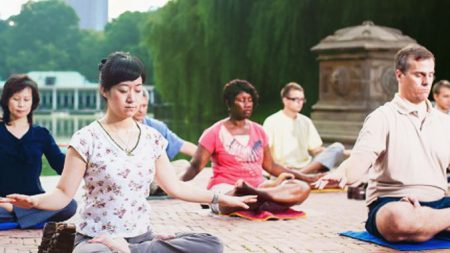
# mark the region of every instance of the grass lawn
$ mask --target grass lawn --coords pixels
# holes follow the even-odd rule
[[[41,176],[46,176],[57,175],[57,173],[52,169],[47,160],[43,155],[42,160],[42,169]]]

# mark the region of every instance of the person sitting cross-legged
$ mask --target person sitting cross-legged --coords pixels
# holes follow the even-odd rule
[[[366,118],[350,157],[336,169],[316,182],[317,187],[322,188],[330,182],[338,183],[342,186],[356,181],[363,175],[368,175],[368,186],[366,194],[366,201],[369,208],[368,218],[365,226],[368,232],[391,242],[400,242],[404,241],[423,242],[441,232],[450,231],[450,202],[446,172],[447,168],[450,164],[450,117],[434,109],[428,99],[435,72],[435,59],[430,51],[418,44],[402,48],[395,56],[395,76],[398,83],[398,92],[392,100],[374,111]]]
[[[44,193],[40,179],[42,168],[42,157],[44,154],[51,167],[56,173],[61,174],[63,170],[65,156],[56,143],[48,129],[33,123],[33,112],[38,106],[40,101],[38,88],[36,83],[25,74],[14,74],[8,78],[4,85],[0,102],[3,112],[3,116],[0,125],[0,197],[4,197],[12,193],[31,194],[39,194]],[[44,223],[55,221],[64,221],[70,218],[76,213],[77,205],[76,200],[70,199],[66,205],[57,210],[24,209],[7,203],[0,203],[0,222],[4,227],[25,229],[42,227]]]
[[[319,177],[312,175],[306,175],[298,171],[281,166],[274,162],[270,153],[266,134],[261,126],[249,119],[258,101],[258,94],[253,85],[244,80],[235,79],[224,85],[223,97],[229,112],[229,117],[219,121],[204,131],[199,141],[199,147],[191,161],[191,165],[182,178],[183,181],[192,180],[206,165],[212,159],[213,175],[207,187],[214,191],[231,195],[240,195],[249,194],[258,196],[258,202],[250,205],[251,210],[261,210],[286,209],[294,205],[302,203],[309,196],[310,188],[308,183],[314,181]],[[226,207],[222,205],[211,205],[212,211],[216,213],[229,214],[243,209],[239,207]],[[283,176],[282,184],[278,182],[265,184],[266,180],[263,176],[263,169],[272,176],[277,176],[283,173],[290,173]]]
[[[202,203],[219,203],[226,206],[245,208],[256,200],[256,196],[231,196],[200,189],[177,179],[165,152],[166,140],[154,129],[133,120],[142,91],[142,85],[145,81],[144,67],[141,61],[136,57],[124,52],[116,52],[109,55],[107,59],[102,60],[100,66],[100,93],[106,101],[106,111],[104,116],[79,130],[73,135],[68,149],[62,175],[56,188],[50,192],[36,195],[10,194],[0,201],[24,208],[32,208],[53,210],[61,208],[68,204],[74,195],[83,179],[85,184],[77,226],[74,253],[111,252],[127,253],[134,252],[199,253],[223,253],[223,245],[217,237],[206,233],[185,233],[160,237],[153,234],[151,228],[151,209],[147,198],[150,184],[155,177],[160,186],[170,195],[186,201]],[[67,244],[67,248],[56,252],[72,252],[73,244]],[[53,239],[68,233],[55,233],[50,244],[58,240]],[[66,227],[73,231],[72,225]]]
[[[316,173],[330,170],[339,164],[344,158],[345,148],[343,144],[336,142],[325,148],[320,136],[313,123],[308,117],[300,113],[306,100],[303,87],[296,83],[290,82],[284,86],[281,92],[281,98],[283,105],[283,109],[271,115],[264,121],[263,126],[267,134],[271,153],[275,161],[280,164],[287,167],[298,170],[304,173]]]

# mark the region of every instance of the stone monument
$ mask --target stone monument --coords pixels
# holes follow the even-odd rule
[[[313,111],[311,116],[321,136],[325,142],[338,141],[348,144],[354,144],[366,116],[373,110],[391,99],[397,90],[397,84],[394,73],[394,55],[401,48],[409,44],[416,44],[415,40],[402,34],[400,30],[375,25],[370,21],[365,21],[362,25],[340,29],[332,35],[328,36],[310,50],[318,53],[319,69],[319,101],[312,107]]]

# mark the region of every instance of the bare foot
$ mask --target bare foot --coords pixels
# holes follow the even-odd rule
[[[278,176],[279,179],[280,177],[282,181],[290,179],[294,179],[295,177],[293,174],[284,172],[282,173]]]
[[[95,237],[88,242],[97,243],[101,243],[103,244],[112,250],[112,251],[122,253],[129,253],[131,252],[128,246],[128,242],[123,238],[119,237],[117,238],[113,238],[107,235],[102,235]]]
[[[266,202],[268,197],[266,193],[255,188],[251,186],[246,182],[242,179],[238,179],[235,184],[234,195],[237,196],[252,195],[256,195],[258,200],[254,203],[246,203],[249,207],[248,211],[249,210],[258,210],[261,205],[265,202]]]
[[[293,179],[296,177],[292,174],[290,173],[282,172],[276,179],[272,180],[267,180],[257,187],[260,188],[268,188],[275,187],[279,185],[285,181],[286,180]]]
[[[236,181],[235,186],[235,190],[234,192],[236,196],[251,195],[257,195],[257,193],[256,189],[255,189],[242,179],[240,179]]]

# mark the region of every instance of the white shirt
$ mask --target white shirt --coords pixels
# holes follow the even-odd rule
[[[308,151],[319,147],[323,144],[318,132],[313,123],[309,118],[301,114],[297,114],[296,118],[289,117],[282,111],[280,111],[268,117],[264,122],[263,126],[268,136],[270,150],[275,162],[287,167],[300,169],[308,165],[313,160]]]
[[[150,231],[150,207],[146,199],[149,193],[149,185],[153,181],[155,172],[155,161],[164,153],[167,142],[156,130],[139,123],[141,133],[138,143],[131,156],[117,146],[97,121],[77,131],[73,136],[69,146],[79,153],[87,165],[84,177],[85,184],[84,188],[83,201],[80,206],[79,211],[81,219],[77,225],[78,232],[88,236],[94,237],[101,234],[107,234],[114,237],[134,237]]]

